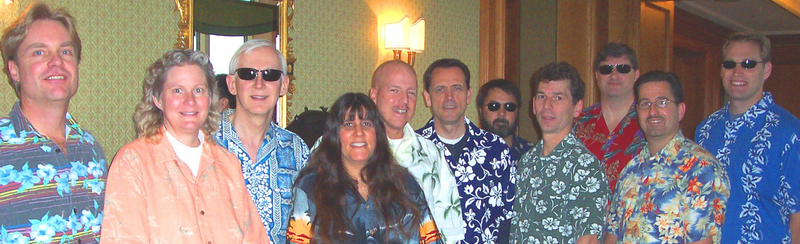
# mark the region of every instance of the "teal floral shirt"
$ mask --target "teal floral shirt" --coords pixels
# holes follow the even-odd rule
[[[104,153],[99,144],[91,134],[80,126],[70,114],[66,114],[67,143],[66,152],[52,141],[38,132],[22,113],[18,100],[7,117],[0,118],[0,243],[99,243],[106,175],[106,161]]]
[[[608,219],[608,232],[617,236],[619,243],[689,243],[711,238],[714,243],[720,243],[721,229],[725,216],[726,203],[730,194],[730,185],[728,176],[722,164],[712,155],[694,142],[686,138],[679,132],[658,153],[651,153],[649,148],[645,145],[640,153],[621,172],[616,191],[611,201]]]
[[[597,158],[592,154],[574,134],[570,133],[547,156],[543,156],[543,141],[539,141],[532,150],[523,155],[518,166],[517,197],[514,205],[516,216],[512,219],[511,236],[512,243],[575,243],[580,237],[588,235],[597,235],[598,240],[602,240],[605,212],[610,191],[608,187],[604,169]]]

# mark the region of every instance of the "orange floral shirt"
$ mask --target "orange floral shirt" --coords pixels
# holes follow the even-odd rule
[[[100,242],[109,243],[269,243],[267,234],[256,209],[245,187],[240,164],[235,156],[215,143],[207,141],[203,143],[199,169],[196,178],[186,164],[180,161],[166,137],[159,135],[152,140],[140,138],[120,149],[110,168],[106,192],[105,214],[102,225],[103,231]]]

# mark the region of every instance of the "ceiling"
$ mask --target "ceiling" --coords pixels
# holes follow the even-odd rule
[[[771,0],[685,0],[683,1],[675,1],[675,7],[709,20],[735,31],[756,30],[768,35],[783,35],[800,34],[800,17],[794,14],[785,8]],[[783,0],[794,6],[800,6],[800,0]]]

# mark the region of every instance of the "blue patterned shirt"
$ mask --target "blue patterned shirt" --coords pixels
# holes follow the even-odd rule
[[[68,243],[99,243],[106,175],[106,160],[103,150],[93,136],[79,125],[70,114],[66,114],[67,143],[65,152],[54,142],[39,133],[22,113],[19,100],[14,105],[8,117],[0,118],[0,243]]]
[[[515,136],[514,139],[514,144],[509,147],[511,155],[512,161],[516,163],[517,165],[519,161],[524,154],[530,150],[534,148],[535,144],[520,137]]]
[[[462,206],[462,215],[466,225],[465,239],[457,243],[476,243],[487,244],[496,243],[500,237],[508,237],[510,225],[508,221],[513,217],[513,208],[516,184],[516,166],[512,161],[509,149],[499,136],[480,129],[465,117],[467,141],[462,154],[457,159],[448,151],[436,132],[433,118],[422,128],[415,132],[434,142],[440,150],[444,151],[448,163],[456,178]],[[506,222],[505,227],[501,228],[501,222]]]
[[[725,222],[722,228],[723,236],[722,243],[791,243],[789,224],[790,215],[798,212],[798,197],[800,197],[800,176],[800,122],[794,115],[777,105],[769,92],[764,92],[764,97],[738,118],[731,119],[729,104],[712,114],[699,125],[696,132],[697,142],[717,157],[726,168],[731,180],[731,194],[728,202]]]
[[[242,143],[229,118],[235,110],[229,109],[223,112],[220,130],[216,133],[215,138],[218,144],[232,152],[238,157],[242,165],[246,188],[252,197],[263,223],[269,235],[271,243],[285,243],[286,237],[286,226],[292,204],[292,189],[293,183],[299,172],[305,165],[309,157],[309,149],[299,136],[272,123],[264,136],[263,142],[258,151],[256,161],[249,157]]]

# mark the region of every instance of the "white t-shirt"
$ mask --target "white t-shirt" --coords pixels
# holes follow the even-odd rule
[[[197,172],[199,168],[199,163],[202,153],[202,148],[204,141],[204,136],[202,131],[197,134],[200,140],[200,144],[196,147],[191,147],[184,144],[180,142],[170,133],[165,129],[167,137],[174,150],[180,161],[184,162],[188,166],[195,177],[197,176]]]

